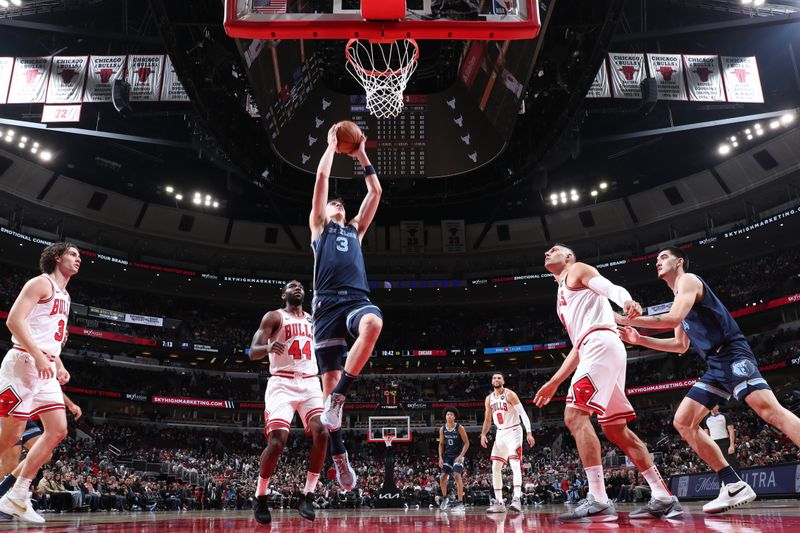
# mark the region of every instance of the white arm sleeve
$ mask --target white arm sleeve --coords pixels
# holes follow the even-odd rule
[[[588,285],[591,290],[596,293],[609,299],[622,309],[626,301],[631,301],[632,298],[628,291],[624,288],[613,284],[606,278],[601,275],[599,275],[589,280]]]
[[[525,429],[528,433],[531,433],[531,427],[529,418],[522,404],[518,403],[513,405],[515,409],[519,415],[523,425]]]

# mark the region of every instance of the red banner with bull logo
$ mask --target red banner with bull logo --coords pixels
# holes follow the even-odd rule
[[[164,62],[164,55],[131,55],[128,59],[127,81],[130,85],[130,101],[158,101],[160,96]]]
[[[648,65],[651,77],[655,78],[657,86],[658,100],[671,100],[686,101],[688,98],[684,80],[684,69],[680,54],[647,54]]]
[[[644,54],[609,53],[609,66],[612,92],[614,98],[629,99],[641,99],[641,91],[640,84],[646,76],[646,71],[644,61]]]
[[[740,57],[722,56],[721,59],[724,79],[728,102],[755,103],[764,103],[764,99],[756,59],[755,57]]]
[[[687,87],[690,101],[715,102],[722,102],[726,101],[722,75],[718,55],[683,55],[684,65],[686,73]]]
[[[51,104],[70,104],[81,103],[85,84],[88,61],[88,56],[55,56],[53,60],[51,66],[47,92],[46,103]]]

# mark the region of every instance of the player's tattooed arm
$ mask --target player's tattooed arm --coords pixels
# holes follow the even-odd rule
[[[280,314],[276,311],[271,311],[263,316],[259,329],[255,333],[251,342],[249,357],[251,361],[261,360],[270,353],[282,353],[285,347],[282,343],[276,342],[271,342],[270,339],[280,327],[281,319]]]
[[[684,274],[678,279],[675,297],[670,311],[664,314],[655,316],[642,316],[634,319],[626,318],[621,324],[637,327],[647,327],[660,329],[673,328],[678,328],[691,310],[693,306],[703,295],[703,286],[698,277],[691,274]]]

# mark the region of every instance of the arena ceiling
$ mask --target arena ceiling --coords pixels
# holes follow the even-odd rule
[[[503,155],[479,170],[438,180],[398,179],[386,181],[382,220],[464,218],[475,221],[540,215],[561,207],[550,206],[549,194],[576,188],[587,203],[589,191],[604,181],[609,186],[597,200],[620,197],[691,174],[719,163],[718,144],[758,122],[757,116],[800,108],[800,66],[794,52],[800,47],[800,2],[793,0],[745,6],[740,0],[674,1],[599,1],[551,0],[543,3],[542,50],[533,58],[532,79],[525,92],[525,113],[518,115]],[[21,8],[0,9],[0,56],[169,53],[192,99],[191,103],[133,103],[128,117],[108,105],[86,106],[74,133],[40,128],[37,106],[0,105],[1,120],[31,122],[30,134],[51,146],[56,156],[49,164],[62,174],[152,202],[194,207],[165,192],[166,185],[214,196],[222,204],[215,211],[224,216],[297,224],[305,220],[313,176],[288,165],[272,149],[266,127],[245,112],[243,101],[260,90],[248,75],[237,43],[224,35],[220,0],[128,2],[95,0],[23,1]],[[603,56],[609,51],[708,53],[758,56],[765,104],[713,104],[583,99]],[[437,47],[430,71],[453,72],[452,55]],[[450,78],[422,77],[412,89],[420,93],[438,91]],[[339,67],[327,69],[323,81],[333,90],[352,91],[344,82]],[[351,180],[337,180],[335,188],[347,197],[358,198],[362,185]]]

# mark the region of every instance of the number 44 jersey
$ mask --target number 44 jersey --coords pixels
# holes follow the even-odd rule
[[[316,376],[318,372],[317,360],[314,353],[312,322],[311,315],[304,312],[302,317],[297,317],[280,308],[281,324],[275,334],[270,338],[270,342],[278,342],[284,345],[284,350],[280,353],[271,352],[269,356],[270,364],[270,372],[273,376],[280,372],[287,373],[298,373],[312,376]]]

